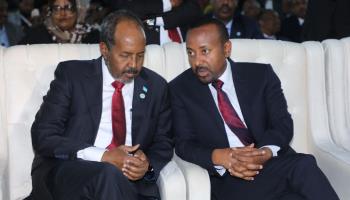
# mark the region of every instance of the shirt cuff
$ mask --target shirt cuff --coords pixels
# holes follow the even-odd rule
[[[170,0],[162,0],[163,2],[163,12],[167,12],[171,10],[172,8],[172,6]]]
[[[106,149],[92,146],[93,147],[88,147],[84,149],[78,151],[77,153],[77,157],[84,160],[91,161],[101,162],[102,157],[105,151],[107,151]]]
[[[260,148],[266,147],[269,148],[272,152],[273,157],[275,157],[279,154],[276,153],[280,150],[280,147],[275,145],[267,145]]]
[[[164,21],[162,17],[156,17],[156,20],[155,25],[160,26],[164,26]]]
[[[216,170],[220,175],[221,176],[223,176],[225,174],[226,170],[223,166],[219,166],[215,165],[214,167]]]

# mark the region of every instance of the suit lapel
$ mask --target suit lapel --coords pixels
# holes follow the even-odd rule
[[[236,92],[237,97],[242,113],[245,122],[249,129],[249,121],[251,114],[251,108],[249,103],[250,101],[248,82],[249,81],[245,80],[242,76],[240,76],[238,64],[234,63],[231,59],[228,59],[230,63],[232,72],[232,74],[234,85]]]
[[[133,145],[138,144],[140,144],[142,140],[142,135],[142,131],[141,126],[144,120],[148,115],[147,114],[147,104],[148,106],[151,99],[152,94],[152,90],[149,88],[153,88],[151,84],[148,80],[145,70],[141,70],[140,74],[134,80],[134,89],[132,107],[132,141]]]
[[[194,89],[195,90],[191,92],[199,95],[194,95],[195,99],[195,102],[198,102],[198,104],[201,108],[207,112],[207,116],[211,119],[209,121],[217,127],[218,131],[216,132],[220,135],[218,135],[225,144],[221,144],[225,146],[229,145],[228,144],[228,141],[226,135],[226,133],[223,120],[222,119],[213,97],[208,85],[204,84],[199,81],[197,77],[196,77],[192,80],[195,80],[194,85],[196,85],[196,87],[190,87]]]
[[[101,57],[98,59],[93,61],[91,68],[86,74],[85,80],[81,81],[84,89],[85,96],[88,103],[88,107],[91,115],[94,126],[94,134],[95,132],[94,139],[95,139],[100,122],[102,110],[102,89],[103,85],[102,80],[102,68]]]

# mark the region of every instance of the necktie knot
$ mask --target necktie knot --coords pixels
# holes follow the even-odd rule
[[[125,84],[119,81],[114,81],[112,84],[113,87],[119,92],[120,92],[124,85]]]
[[[224,83],[224,82],[219,79],[218,79],[212,83],[214,87],[218,90],[221,90]]]

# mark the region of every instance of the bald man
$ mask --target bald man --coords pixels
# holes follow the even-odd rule
[[[81,61],[68,61],[60,63],[56,69],[55,76],[32,125],[32,142],[35,153],[32,169],[33,190],[31,197],[35,199],[97,199],[120,200],[159,199],[159,193],[156,183],[160,170],[172,157],[172,144],[169,133],[171,124],[170,115],[170,108],[166,81],[154,72],[142,66],[144,59],[146,40],[141,21],[133,14],[123,9],[107,16],[102,24],[100,50],[102,57],[93,60]]]

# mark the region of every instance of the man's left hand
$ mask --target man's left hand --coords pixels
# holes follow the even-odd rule
[[[143,178],[145,174],[148,170],[149,166],[149,162],[147,157],[142,150],[138,150],[133,154],[135,155],[129,156],[129,157],[125,159],[122,170],[124,175],[130,180],[134,181]]]

